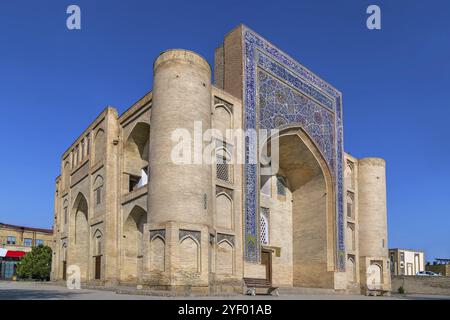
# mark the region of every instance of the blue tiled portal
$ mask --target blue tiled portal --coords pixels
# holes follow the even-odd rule
[[[337,252],[338,270],[345,271],[345,257],[343,215],[343,138],[341,94],[329,84],[322,80],[248,28],[243,28],[244,54],[244,77],[245,129],[272,129],[294,124],[301,126],[315,142],[327,163],[333,176],[336,185],[337,231]],[[257,141],[246,140],[245,189],[245,259],[249,262],[258,262],[260,258],[260,246],[258,234],[258,177],[258,169],[257,165],[249,163],[248,159],[256,159],[257,151]]]

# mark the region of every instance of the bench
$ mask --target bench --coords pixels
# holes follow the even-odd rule
[[[369,288],[371,289],[366,289],[366,295],[369,296],[390,296],[390,292],[389,290],[374,288]]]
[[[256,295],[256,289],[258,288],[267,289],[267,295],[272,295],[272,292],[273,293],[278,296],[278,287],[273,287],[270,281],[266,279],[252,278],[244,278],[244,282],[246,289],[246,294],[254,296]]]

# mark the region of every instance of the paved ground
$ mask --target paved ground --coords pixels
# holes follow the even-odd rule
[[[259,295],[255,297],[247,296],[205,297],[160,297],[140,295],[120,294],[111,291],[82,289],[80,290],[70,290],[62,286],[49,283],[17,282],[12,282],[0,281],[0,300],[61,300],[147,300],[170,299],[188,300],[195,299],[232,300],[245,300],[260,299],[264,300],[268,299],[273,300],[277,299],[298,300],[369,300],[391,299],[389,300],[408,299],[422,299],[430,300],[443,299],[450,300],[450,296],[412,295],[404,296],[382,297],[368,297],[356,295],[337,295],[323,294],[319,295],[305,294],[292,294],[280,295],[280,297]]]

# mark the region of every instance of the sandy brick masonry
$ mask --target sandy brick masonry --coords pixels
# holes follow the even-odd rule
[[[377,158],[358,159],[346,153],[342,164],[345,169],[344,198],[345,252],[340,252],[339,259],[345,255],[346,267],[344,272],[337,267],[336,239],[336,186],[332,172],[313,138],[298,123],[282,130],[280,137],[280,171],[270,176],[259,177],[261,191],[257,196],[260,208],[256,214],[258,238],[253,240],[261,243],[261,261],[254,262],[244,259],[244,208],[246,197],[244,165],[230,161],[244,146],[244,142],[214,132],[212,140],[215,145],[213,157],[225,161],[222,165],[206,163],[176,164],[171,159],[177,141],[173,140],[173,132],[180,128],[194,137],[194,123],[201,123],[203,131],[211,128],[223,133],[231,129],[242,129],[244,125],[242,31],[242,25],[228,34],[215,53],[215,83],[211,83],[212,69],[206,60],[194,52],[180,49],[164,51],[154,62],[153,88],[121,115],[114,107],[107,106],[61,156],[61,175],[56,180],[52,279],[56,281],[71,277],[66,271],[72,264],[80,267],[82,284],[94,286],[137,286],[146,290],[168,290],[174,292],[209,294],[225,292],[244,292],[244,278],[263,278],[272,286],[287,288],[302,287],[347,292],[366,292],[368,285],[380,290],[390,290],[389,269],[387,265],[386,181],[384,160]],[[189,146],[193,159],[212,141],[203,141],[200,146]],[[266,220],[261,220],[260,209],[267,213]]]

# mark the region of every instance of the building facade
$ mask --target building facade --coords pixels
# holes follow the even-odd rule
[[[278,287],[310,287],[363,292],[368,289],[390,290],[387,240],[385,161],[379,158],[356,159],[343,151],[342,97],[341,93],[250,29],[241,25],[226,35],[222,45],[215,51],[214,84],[210,64],[196,53],[184,50],[170,50],[162,53],[154,63],[153,89],[121,115],[112,107],[107,107],[66,151],[61,157],[61,174],[56,180],[53,280],[64,279],[67,266],[76,264],[80,269],[82,282],[102,284],[137,284],[153,288],[207,292],[241,291],[246,277],[264,279]],[[185,140],[185,136],[193,137],[193,142]]]
[[[416,275],[419,271],[425,271],[425,256],[423,251],[405,249],[394,248],[389,250],[389,254],[391,267],[391,275],[405,275],[412,276]]]
[[[53,247],[52,241],[53,237],[53,231],[49,229],[43,229],[12,225],[8,224],[0,223],[0,279],[11,279],[15,274],[16,266],[21,257],[23,257],[26,253],[31,251],[33,246],[44,245]]]

